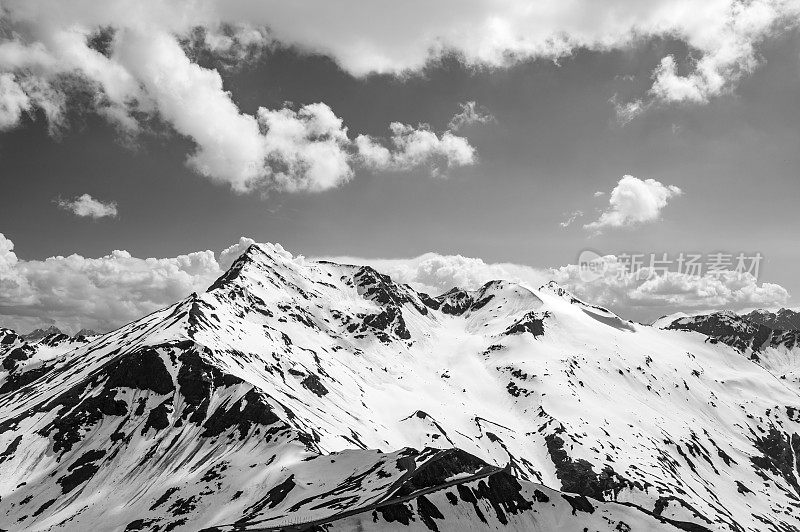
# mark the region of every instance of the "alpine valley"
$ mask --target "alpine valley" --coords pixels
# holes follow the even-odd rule
[[[554,283],[540,287],[493,280],[474,292],[456,289],[436,297],[417,292],[368,267],[309,261],[272,244],[252,245],[210,288],[109,333],[69,336],[52,329],[28,337],[0,328],[0,528],[7,530],[234,531],[281,530],[738,531],[800,531],[800,316],[790,311],[666,317],[649,326],[627,321],[605,309],[580,300]]]

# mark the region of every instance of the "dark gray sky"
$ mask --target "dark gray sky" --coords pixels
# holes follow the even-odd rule
[[[310,256],[411,257],[431,251],[546,268],[572,263],[586,247],[602,252],[761,252],[764,256],[759,280],[780,284],[792,294],[800,294],[798,228],[800,89],[800,36],[789,30],[757,42],[758,67],[704,103],[657,102],[629,122],[621,125],[614,104],[647,97],[654,69],[665,56],[691,57],[692,50],[681,39],[643,38],[618,49],[595,51],[580,47],[559,60],[527,58],[508,66],[467,66],[456,56],[441,58],[409,75],[375,74],[357,78],[324,55],[301,53],[291,47],[275,47],[232,71],[208,56],[199,64],[220,71],[225,88],[243,113],[255,114],[258,108],[276,109],[291,101],[294,108],[324,101],[352,133],[387,137],[389,122],[425,123],[442,133],[462,102],[474,101],[496,119],[490,123],[469,125],[458,131],[477,151],[475,164],[448,169],[446,178],[432,178],[428,167],[375,171],[358,165],[351,181],[322,192],[284,192],[272,189],[241,193],[198,175],[184,163],[195,143],[160,120],[151,117],[148,131],[128,140],[106,119],[78,104],[87,94],[72,94],[61,130],[51,135],[41,109],[22,116],[20,125],[0,133],[0,232],[13,242],[17,258],[28,261],[75,253],[94,258],[122,248],[135,257],[170,257],[203,249],[221,250],[245,235],[260,241],[280,242],[287,249]],[[682,194],[670,200],[655,222],[605,230],[599,236],[583,228],[608,207],[609,193],[626,174],[680,187]],[[117,203],[118,217],[95,219],[76,216],[57,205],[57,200],[84,195]],[[577,209],[585,213],[567,228],[559,225]]]
[[[784,38],[763,50],[766,62],[732,94],[703,105],[654,110],[621,127],[609,99],[629,86],[621,76],[643,77],[671,45],[655,41],[636,51],[605,53],[581,51],[557,65],[547,60],[530,61],[506,70],[469,70],[451,59],[403,82],[387,75],[357,80],[323,57],[304,57],[287,50],[266,55],[259,63],[227,77],[227,86],[244,110],[280,106],[282,102],[327,102],[352,130],[383,136],[390,121],[426,122],[442,130],[463,101],[474,100],[491,111],[498,123],[472,128],[468,137],[479,153],[480,164],[452,172],[448,179],[430,179],[425,170],[377,175],[361,170],[350,184],[324,193],[241,195],[199,178],[183,165],[190,143],[173,134],[142,139],[137,147],[127,148],[109,124],[94,116],[75,118],[71,128],[56,138],[49,137],[45,120],[33,121],[0,136],[4,193],[0,199],[0,227],[16,244],[17,255],[30,259],[77,252],[91,257],[121,248],[139,256],[161,256],[227,245],[242,235],[280,243],[300,253],[408,257],[432,250],[544,266],[568,263],[586,246],[606,251],[763,251],[769,278],[800,291],[794,270],[800,255],[796,234],[797,222],[800,97],[797,38]],[[606,202],[591,196],[596,190],[608,192],[624,173],[678,185],[686,192],[663,212],[663,223],[593,237],[578,226],[561,229],[564,213],[579,209],[589,213]],[[52,200],[84,193],[118,202],[120,214],[117,220],[89,221],[59,210]]]

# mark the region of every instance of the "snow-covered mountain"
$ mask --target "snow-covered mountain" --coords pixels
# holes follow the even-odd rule
[[[725,314],[678,319],[652,327],[626,321],[607,310],[582,301],[555,284],[538,288],[496,280],[475,291],[455,289],[438,297],[418,293],[367,267],[308,261],[271,244],[253,245],[209,289],[105,335],[31,341],[0,329],[0,528],[11,530],[466,530],[800,530],[800,360],[796,343],[781,340],[768,324]],[[761,326],[773,331],[762,340]]]

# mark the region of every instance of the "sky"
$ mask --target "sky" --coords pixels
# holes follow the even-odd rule
[[[88,0],[0,0],[0,325],[25,330],[42,325],[109,330],[209,285],[248,241],[277,242],[292,253],[374,264],[422,290],[443,291],[456,284],[472,289],[495,276],[537,283],[555,279],[582,297],[642,322],[676,311],[796,306],[800,291],[797,199],[800,131],[800,2],[771,0],[653,1],[497,2],[299,2],[111,0],[99,7]],[[733,256],[728,272],[680,276],[674,259],[684,254]],[[627,256],[668,255],[671,271],[649,277],[621,271]],[[602,256],[602,278],[587,280],[575,265],[585,249]],[[750,258],[760,254],[758,272],[733,272],[738,254]]]

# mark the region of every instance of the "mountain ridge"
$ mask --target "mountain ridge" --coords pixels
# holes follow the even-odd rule
[[[0,374],[0,471],[4,472],[0,502],[0,526],[41,530],[104,525],[122,530],[251,530],[287,527],[452,530],[467,524],[513,530],[576,528],[655,530],[758,530],[764,525],[788,529],[800,526],[790,509],[797,508],[800,435],[799,388],[793,380],[780,380],[772,360],[796,368],[796,346],[770,345],[757,361],[722,342],[708,343],[699,332],[639,325],[580,300],[554,284],[536,288],[500,280],[471,292],[458,289],[432,298],[367,267],[310,261],[290,254],[277,244],[251,245],[206,292],[190,296],[115,331],[58,349],[41,347],[30,358]],[[443,471],[429,478],[417,475],[438,463]],[[14,345],[0,342],[0,354],[5,360]],[[34,435],[23,451],[19,446],[23,435]]]

